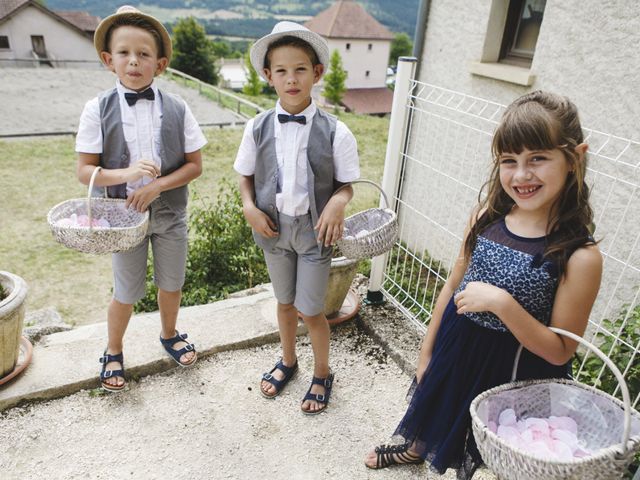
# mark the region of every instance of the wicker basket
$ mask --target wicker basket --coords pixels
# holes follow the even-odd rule
[[[116,253],[132,249],[144,239],[147,231],[149,214],[125,207],[126,200],[118,199],[92,197],[91,193],[96,175],[101,168],[97,167],[91,176],[87,198],[70,199],[55,206],[48,213],[47,220],[55,240],[67,247],[85,253],[95,254]],[[78,215],[87,215],[89,219],[89,226],[65,226],[58,223],[62,218],[68,218],[74,213]],[[93,217],[106,219],[111,227],[91,227]]]
[[[372,258],[390,250],[398,239],[398,225],[396,213],[390,209],[388,199],[383,189],[374,182],[367,180],[358,180],[351,183],[365,183],[375,186],[382,194],[385,204],[385,208],[373,208],[355,214],[345,219],[345,226],[343,236],[336,243],[343,255],[350,259],[357,259]]]
[[[555,332],[569,337],[579,342],[591,350],[603,360],[616,376],[623,396],[623,402],[597,389],[572,380],[562,379],[537,380],[513,382],[493,388],[477,396],[470,405],[473,433],[481,455],[485,463],[500,479],[527,480],[555,480],[559,479],[604,480],[621,478],[640,446],[640,414],[631,408],[628,389],[620,371],[599,349],[575,334],[556,328],[550,328]],[[506,442],[490,430],[487,424],[491,421],[497,422],[497,416],[506,408],[513,408],[518,418],[547,417],[551,415],[572,417],[578,425],[578,438],[592,453],[585,457],[562,461],[535,456]],[[518,358],[515,359],[514,374],[517,369]]]

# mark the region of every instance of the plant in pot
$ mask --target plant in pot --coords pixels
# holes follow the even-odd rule
[[[25,310],[25,301],[27,293],[27,286],[25,281],[20,277],[14,274],[0,270],[0,379],[11,374],[15,367],[19,356],[20,346]]]
[[[331,263],[327,292],[325,300],[325,307],[324,312],[330,324],[336,324],[353,317],[358,310],[359,306],[359,302],[357,296],[350,301],[344,302],[347,298],[352,283],[356,275],[359,261],[344,257],[337,247],[334,247],[334,251]]]

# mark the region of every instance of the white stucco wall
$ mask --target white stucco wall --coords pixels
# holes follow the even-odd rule
[[[43,36],[47,52],[55,59],[98,61],[92,40],[85,36],[76,30],[48,15],[34,7],[28,7],[0,25],[0,35],[9,36],[10,50],[0,50],[0,59],[32,58],[32,50],[31,35],[37,35]],[[0,62],[0,67],[4,64],[11,66],[6,62]],[[73,66],[71,63],[66,66]]]
[[[343,67],[348,73],[346,84],[347,89],[358,88],[378,88],[386,86],[386,72],[390,50],[390,41],[375,40],[338,39],[332,38],[328,40],[330,51],[338,50],[343,62]],[[347,51],[346,45],[350,43],[350,47]],[[366,71],[369,71],[369,77],[366,76]]]
[[[640,96],[640,2],[625,0],[548,0],[531,70],[535,77],[533,84],[528,87],[471,74],[469,64],[482,58],[492,0],[431,0],[425,47],[418,79],[427,83],[504,104],[529,91],[540,89],[566,95],[578,105],[583,126],[639,142]],[[407,155],[418,160],[406,162],[402,199],[429,215],[431,220],[424,220],[407,209],[401,214],[402,240],[418,253],[424,249],[439,260],[451,260],[457,246],[451,235],[460,236],[476,200],[475,192],[467,187],[479,188],[487,177],[491,163],[490,146],[490,125],[474,126],[471,117],[458,119],[451,109],[440,111],[429,106],[429,114],[418,110],[426,105],[418,101]],[[634,239],[623,238],[624,234],[617,233],[618,244],[610,246],[615,228],[607,223],[616,219],[631,203],[625,222],[638,222],[637,194],[622,183],[610,185],[615,177],[637,182],[638,170],[630,167],[626,172],[592,155],[589,160],[592,167],[612,176],[599,176],[597,187],[591,173],[586,180],[592,186],[592,200],[597,220],[596,238],[604,240],[601,247],[619,258],[628,258],[628,250]],[[638,148],[633,146],[620,159],[633,166],[640,160]],[[614,157],[624,150],[624,142],[612,140],[604,153]],[[602,144],[604,136],[593,135],[589,142],[594,151]],[[637,286],[637,278],[628,284]],[[610,271],[608,279],[616,277]],[[632,235],[637,235],[636,230],[630,229]]]
[[[578,105],[585,126],[628,138],[640,139],[636,126],[640,117],[640,49],[640,2],[627,0],[547,0],[544,16],[531,70],[535,77],[534,83],[528,87],[470,74],[469,63],[481,60],[492,1],[499,0],[431,0],[425,45],[420,68],[419,80],[502,103],[508,103],[521,94],[538,89],[548,90],[566,95]]]

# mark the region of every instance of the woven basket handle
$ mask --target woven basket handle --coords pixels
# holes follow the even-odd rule
[[[87,202],[87,207],[89,223],[89,228],[90,232],[93,231],[92,222],[92,195],[91,195],[95,179],[98,173],[103,167],[97,166],[94,170],[91,176],[88,189]],[[105,194],[105,198],[107,198],[106,187],[104,190]]]
[[[597,347],[581,337],[571,332],[555,327],[549,327],[549,329],[558,334],[571,338],[587,348],[602,360],[612,372],[618,381],[622,393],[625,416],[622,438],[622,448],[625,455],[628,451],[628,441],[630,436],[631,414],[631,409],[630,396],[626,382],[622,374],[615,364],[600,350]],[[515,381],[518,366],[520,357],[523,348],[522,343],[517,350],[514,362],[511,381]]]
[[[379,190],[383,197],[385,202],[385,208],[389,208],[389,203],[388,198],[386,194],[380,186],[376,183],[370,180],[364,179],[358,179],[360,180],[355,180],[344,185],[337,189],[333,194],[334,195],[341,190],[353,184],[360,183],[364,183],[369,184],[375,187]]]

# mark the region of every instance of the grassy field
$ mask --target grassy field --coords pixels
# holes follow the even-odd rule
[[[48,307],[55,307],[67,322],[75,325],[99,322],[106,319],[106,307],[111,295],[111,278],[110,257],[85,255],[65,248],[53,240],[46,221],[46,214],[52,206],[67,199],[86,196],[86,187],[78,182],[75,176],[74,137],[51,137],[0,141],[0,171],[2,175],[0,218],[0,270],[10,271],[23,277],[29,285],[28,309],[32,310]],[[209,142],[203,151],[204,167],[202,176],[192,182],[191,193],[199,202],[210,201],[216,197],[218,185],[223,178],[230,179],[235,186],[236,178],[232,165],[242,134],[242,128],[205,129]],[[388,119],[344,114],[340,117],[352,130],[357,138],[360,152],[362,177],[380,182],[386,146]],[[348,214],[377,204],[377,193],[371,186],[355,186],[356,194]]]

